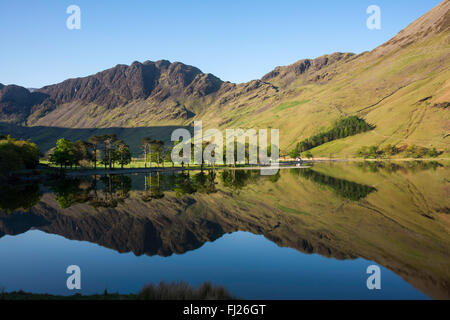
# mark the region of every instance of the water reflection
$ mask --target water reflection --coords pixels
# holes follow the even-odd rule
[[[366,185],[360,184],[350,181],[344,179],[340,179],[320,173],[310,169],[300,170],[292,169],[294,170],[290,170],[291,174],[300,176],[322,186],[327,187],[334,191],[338,195],[344,198],[351,199],[349,200],[357,201],[365,197],[372,192],[376,191],[376,188]]]
[[[66,209],[76,204],[87,203],[94,207],[114,208],[125,199],[129,197],[129,192],[131,189],[131,177],[123,175],[106,175],[102,176],[95,176],[83,178],[65,178],[49,182],[45,184],[55,195],[55,199],[61,209]]]
[[[370,171],[371,172],[379,172],[394,173],[398,171],[402,171],[403,173],[410,172],[417,172],[423,170],[435,170],[438,168],[443,167],[443,164],[435,161],[409,161],[401,163],[390,162],[384,161],[371,161],[369,162],[358,162],[357,165],[364,172]]]
[[[163,257],[198,249],[206,242],[214,241],[227,233],[243,231],[261,235],[280,246],[292,248],[304,253],[314,253],[341,260],[360,258],[374,261],[390,269],[431,297],[450,298],[449,237],[448,166],[438,163],[369,163],[355,164],[318,164],[310,169],[297,169],[281,170],[276,176],[261,176],[258,170],[218,170],[187,171],[131,175],[110,175],[86,177],[73,177],[55,181],[1,188],[0,213],[0,237],[6,234],[15,235],[34,229],[76,240],[85,240],[121,252],[132,252],[136,255],[158,255]]]
[[[20,209],[27,210],[31,208],[39,202],[41,195],[39,188],[39,183],[33,182],[34,183],[11,184],[4,185],[0,185],[0,209],[6,213],[10,213],[16,210]]]

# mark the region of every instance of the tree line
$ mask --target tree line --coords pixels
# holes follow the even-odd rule
[[[122,168],[132,162],[132,155],[129,146],[122,140],[118,139],[115,134],[104,134],[90,137],[87,141],[80,140],[73,142],[64,138],[57,140],[56,145],[48,154],[48,158],[49,162],[62,168],[77,166],[87,167],[93,165],[95,170],[98,163],[102,164],[105,169],[113,169],[117,163]],[[156,163],[158,167],[163,166],[165,162],[170,162],[175,166],[171,156],[173,148],[180,141],[175,141],[173,145],[166,145],[163,141],[146,137],[142,137],[140,147],[144,161],[144,167],[146,168],[152,163]],[[244,151],[244,161],[249,162],[249,144],[247,141],[242,147]],[[194,144],[190,143],[191,159],[181,166],[188,165],[194,161]],[[234,143],[234,160],[237,161],[237,150],[240,145],[236,140]],[[209,142],[202,142],[202,152],[211,143]],[[223,160],[225,163],[226,151],[226,144],[223,147]],[[271,146],[268,146],[268,152],[271,153]],[[213,150],[212,156],[216,156]],[[202,161],[201,167],[205,166]]]
[[[86,141],[81,140],[73,142],[64,138],[58,139],[56,145],[49,153],[49,162],[64,168],[76,166],[88,166],[92,164],[96,170],[98,161],[103,165],[105,169],[113,169],[117,163],[122,168],[132,162],[132,156],[129,145],[123,140],[117,138],[116,134],[105,134],[101,135],[96,135],[91,137]],[[145,167],[147,167],[148,162],[155,161],[159,165],[169,158],[170,161],[170,152],[164,149],[164,143],[160,140],[155,140],[148,137],[143,137],[140,146],[143,150],[144,155]]]
[[[418,159],[427,157],[431,158],[435,158],[442,154],[442,151],[438,151],[435,147],[429,148],[413,145],[408,146],[406,145],[399,147],[393,145],[390,144],[383,146],[372,145],[374,146],[361,146],[356,152],[356,156],[366,159],[391,158],[390,157],[403,153],[404,153],[407,158],[413,158]]]
[[[298,143],[295,149],[290,152],[290,156],[294,158],[298,156],[303,152],[304,152],[331,141],[344,138],[350,136],[365,132],[371,130],[376,127],[368,123],[363,119],[356,116],[350,116],[339,120],[329,129],[324,132],[318,134],[308,138]]]
[[[113,208],[131,196],[138,198],[145,202],[163,198],[166,192],[174,192],[177,197],[192,194],[212,194],[218,191],[217,185],[219,181],[227,188],[237,191],[250,184],[256,184],[266,179],[274,183],[279,177],[279,173],[275,176],[261,176],[258,171],[250,170],[224,170],[218,173],[212,168],[194,173],[189,170],[173,171],[169,174],[151,173],[144,175],[144,190],[136,188],[138,179],[133,185],[132,180],[128,175],[114,174],[95,175],[79,178],[66,177],[50,181],[44,184],[55,194],[55,199],[61,208],[68,208],[79,203],[86,203],[93,207],[104,207]],[[129,193],[131,190],[137,191],[133,194]],[[0,210],[2,207],[2,201],[0,201]]]

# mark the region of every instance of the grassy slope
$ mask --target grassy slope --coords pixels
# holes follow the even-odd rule
[[[329,143],[312,150],[313,154],[318,155],[353,156],[357,148],[363,145],[384,144],[414,144],[426,146],[435,146],[440,149],[448,149],[449,142],[443,138],[447,132],[450,118],[447,110],[433,107],[434,103],[449,90],[444,87],[450,75],[448,62],[450,58],[448,47],[441,45],[449,39],[447,34],[432,39],[424,43],[395,51],[389,55],[374,59],[362,55],[352,61],[334,66],[340,74],[326,84],[316,83],[302,84],[302,79],[290,86],[295,91],[300,91],[300,94],[289,98],[290,102],[281,102],[270,109],[259,114],[240,118],[235,124],[239,126],[273,127],[280,128],[281,146],[285,151],[293,147],[295,143],[316,133],[332,124],[338,117],[358,114],[377,126],[376,130],[345,139]],[[420,103],[420,99],[432,96],[430,100]]]
[[[447,65],[440,66],[432,61],[442,61],[443,57],[449,58],[448,48],[440,46],[442,40],[440,37],[429,42],[426,46],[413,47],[388,57],[382,58],[380,63],[384,70],[379,75],[394,73],[392,82],[395,83],[397,75],[410,72],[411,68],[415,68],[412,79],[408,80],[407,76],[403,77],[406,86],[395,93],[377,105],[356,113],[366,118],[371,123],[378,127],[373,131],[318,147],[312,153],[325,155],[332,153],[339,155],[354,154],[357,148],[364,145],[403,144],[415,144],[429,147],[433,146],[448,151],[449,142],[444,137],[449,129],[448,125],[450,119],[448,110],[437,108],[433,106],[446,91],[444,87],[450,76],[450,70]],[[414,58],[421,61],[419,65],[413,66],[403,61],[409,61]],[[430,96],[433,98],[423,102],[418,101]],[[356,108],[347,108],[354,112]],[[367,92],[370,92],[370,88],[366,88]],[[428,53],[433,52],[434,56]]]
[[[167,145],[171,144],[170,140],[172,131],[181,126],[157,126],[130,128],[121,128],[117,127],[105,128],[72,128],[50,127],[41,126],[31,127],[21,127],[13,125],[0,123],[0,134],[10,134],[14,137],[19,137],[25,139],[30,139],[38,144],[40,150],[44,153],[54,147],[58,138],[64,137],[73,141],[80,140],[86,140],[91,136],[105,134],[116,133],[119,138],[124,140],[130,145],[133,157],[142,157],[142,151],[140,147],[142,137],[158,137],[163,140]],[[189,127],[186,128],[192,131]]]

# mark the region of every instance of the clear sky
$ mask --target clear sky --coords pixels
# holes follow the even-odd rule
[[[40,87],[76,77],[85,76],[121,64],[127,64],[138,61],[167,59],[193,65],[226,81],[243,82],[259,78],[279,65],[286,65],[304,58],[312,58],[337,51],[358,53],[375,48],[392,37],[410,23],[437,5],[441,0],[323,0],[319,1],[307,0],[166,0],[162,1],[146,0],[28,0],[0,0],[0,83],[21,85],[27,87]],[[373,3],[381,8],[381,30],[369,30],[366,26],[366,8]],[[66,26],[67,15],[66,10],[71,3],[81,7],[81,30],[69,30]]]

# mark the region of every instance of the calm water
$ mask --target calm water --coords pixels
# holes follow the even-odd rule
[[[66,266],[79,265],[82,273],[82,293],[91,294],[105,291],[126,293],[137,292],[147,283],[181,280],[197,285],[205,281],[221,284],[238,297],[248,299],[443,299],[450,298],[449,168],[446,164],[430,163],[369,164],[316,164],[310,169],[284,169],[277,176],[263,177],[257,171],[216,171],[82,177],[74,177],[58,181],[1,187],[0,195],[0,287],[7,291],[22,290],[32,292],[70,295],[76,292],[66,289]],[[377,264],[381,269],[381,290],[368,290],[366,268]]]

